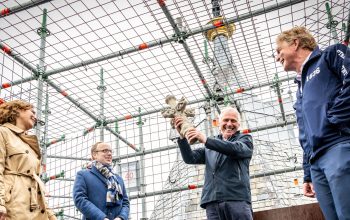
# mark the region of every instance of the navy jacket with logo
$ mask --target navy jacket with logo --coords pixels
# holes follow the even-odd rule
[[[304,182],[311,182],[310,169],[310,164],[328,149],[336,144],[343,142],[350,141],[350,73],[350,49],[341,44],[335,44],[322,51],[317,47],[312,53],[309,59],[305,64],[302,71],[301,81],[297,81],[298,85],[297,100],[294,106],[296,111],[297,121],[299,128],[299,140],[304,152],[303,164],[304,172]]]
[[[178,142],[184,162],[188,164],[205,164],[205,182],[202,190],[201,207],[205,208],[208,203],[216,201],[246,201],[251,203],[251,197],[249,175],[249,165],[253,152],[253,146],[252,137],[247,134],[242,134],[239,132],[235,132],[237,133],[226,141],[222,141],[222,135],[219,135],[215,138],[207,138],[205,146],[194,150],[192,150],[186,139],[179,139]]]

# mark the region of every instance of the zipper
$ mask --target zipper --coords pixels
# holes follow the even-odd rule
[[[237,168],[238,174],[238,178],[241,182],[241,167],[239,162],[237,160],[237,166],[238,164]]]
[[[238,167],[238,175],[240,181],[241,179],[241,174],[240,167]]]

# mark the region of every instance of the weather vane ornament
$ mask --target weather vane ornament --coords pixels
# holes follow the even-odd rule
[[[186,132],[187,134],[188,129],[195,127],[194,126],[190,121],[189,123],[188,117],[194,117],[195,115],[195,109],[193,108],[188,108],[186,109],[187,102],[184,96],[178,102],[174,95],[167,95],[165,101],[169,106],[164,108],[161,112],[164,118],[172,118],[172,119],[178,116],[182,117],[183,119],[183,123],[181,127],[180,134],[181,136],[186,137]],[[173,129],[175,129],[174,120],[171,120],[171,125]],[[198,140],[197,139],[193,140],[188,144],[193,144]]]

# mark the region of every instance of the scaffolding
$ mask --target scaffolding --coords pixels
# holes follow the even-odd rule
[[[252,134],[254,141],[254,153],[250,169],[253,207],[255,211],[315,202],[302,196],[302,152],[297,139],[298,135],[293,107],[296,88],[293,72],[285,72],[274,60],[275,39],[280,32],[296,25],[306,26],[313,34],[321,48],[339,42],[348,45],[350,2],[344,0],[324,1],[288,0],[252,1],[200,0],[125,0],[23,1],[0,1],[0,102],[23,98],[36,106],[39,123],[34,132],[39,138],[43,153],[42,176],[48,191],[47,197],[50,205],[60,219],[81,219],[81,214],[74,206],[72,198],[72,188],[76,172],[85,167],[90,158],[89,152],[91,144],[101,140],[111,144],[114,150],[113,155],[114,170],[125,180],[131,202],[130,219],[205,219],[205,213],[199,206],[201,190],[204,181],[203,166],[188,165],[183,162],[168,119],[163,118],[160,112],[165,106],[165,96],[171,94],[177,97],[185,96],[189,103],[196,111],[193,123],[210,137],[218,133],[217,118],[223,106],[232,105],[238,108],[242,117],[242,132]]]

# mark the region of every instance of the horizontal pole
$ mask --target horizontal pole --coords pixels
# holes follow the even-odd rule
[[[141,113],[131,114],[126,117],[126,116],[108,120],[106,120],[106,124],[114,123],[117,122],[134,118],[141,116],[144,116],[155,113],[159,112],[164,108],[159,108],[161,109],[158,109],[150,111],[145,111]],[[226,94],[228,95],[232,95],[240,93],[249,91],[255,89],[267,86],[270,86],[274,84],[276,82],[267,82],[265,83],[261,83],[257,85],[254,85],[250,87],[246,88],[237,88],[236,91],[230,92]],[[209,100],[205,98],[202,99],[200,99],[193,101],[188,102],[188,105],[200,103]],[[277,82],[284,82],[288,81],[293,80],[295,79],[294,75],[293,77],[286,77],[282,78]]]
[[[1,9],[0,17],[4,17],[9,15],[14,14],[21,11],[26,10],[33,7],[37,6],[44,3],[52,1],[53,0],[31,0],[33,1],[29,1],[10,8]]]
[[[177,144],[173,144],[175,145],[170,145],[163,147],[162,147],[155,149],[146,150],[143,152],[138,152],[113,158],[113,161],[119,161],[125,159],[139,156],[149,154],[160,152],[168,150],[172,150],[178,148]],[[287,125],[294,124],[296,124],[296,120],[289,120],[285,122],[275,123],[269,125],[256,127],[251,129],[244,129],[241,131],[248,130],[250,131],[247,133],[251,133],[261,131],[278,127],[283,127]],[[86,158],[71,157],[63,156],[48,155],[48,158],[62,159],[77,160],[81,160],[90,161],[90,159]]]
[[[139,193],[136,195],[129,196],[129,199],[145,198],[146,197],[161,195],[171,193],[183,191],[190,190],[188,186],[184,186],[184,187],[175,188],[162,190],[146,193]],[[266,172],[262,172],[257,174],[250,175],[250,179],[265,177],[273,175],[277,175],[285,173],[293,172],[302,170],[304,169],[300,166],[295,166],[297,167],[294,167],[282,169]],[[59,198],[72,199],[72,197],[70,196],[57,196],[51,195],[46,197],[51,198]],[[198,184],[195,189],[203,188],[203,184]],[[68,181],[75,181],[72,179],[68,179],[70,180],[65,180]],[[63,208],[61,206],[54,209],[61,208]],[[63,180],[65,179],[60,179]],[[71,206],[66,206],[69,207]]]
[[[153,41],[146,43],[141,44],[127,49],[116,52],[97,58],[92,59],[78,63],[67,66],[59,69],[48,71],[43,75],[46,77],[59,73],[77,68],[82,67],[99,62],[110,59],[118,57],[122,57],[124,55],[142,50],[142,49],[151,48],[157,46],[161,46],[164,44],[177,41],[177,38],[172,36],[168,36],[159,40]],[[267,7],[248,13],[232,18],[226,19],[224,24],[229,24],[247,19],[280,9],[286,7],[306,1],[307,0],[300,0],[294,1],[288,0],[281,3],[271,6]],[[184,34],[184,38],[198,34],[200,34],[206,31],[217,28],[217,27],[210,23],[210,24],[191,30]]]

